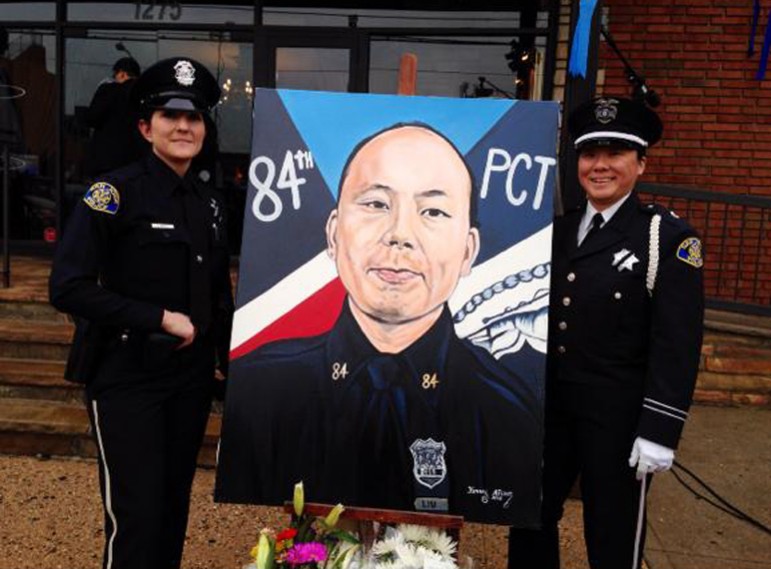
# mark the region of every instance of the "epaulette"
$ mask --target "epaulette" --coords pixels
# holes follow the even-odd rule
[[[641,210],[651,215],[657,214],[661,216],[664,224],[685,229],[690,227],[687,222],[680,217],[676,212],[656,203],[649,203],[647,204],[641,204]]]

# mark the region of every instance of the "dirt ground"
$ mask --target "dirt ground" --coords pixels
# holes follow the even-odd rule
[[[43,459],[30,457],[0,456],[0,569],[96,569],[100,567],[103,539],[101,503],[98,496],[97,466],[93,460],[71,459]],[[216,504],[211,500],[215,472],[199,468],[194,484],[190,518],[183,562],[183,569],[239,569],[249,562],[248,552],[254,544],[259,531],[263,527],[277,527],[286,522],[284,513],[273,508]],[[506,528],[468,523],[462,532],[460,556],[472,556],[475,569],[496,569],[505,567],[507,554]],[[569,500],[562,530],[564,568],[585,569],[586,563],[580,531],[581,504]]]

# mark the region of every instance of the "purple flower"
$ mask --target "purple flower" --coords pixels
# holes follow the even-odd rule
[[[327,557],[327,553],[326,548],[323,544],[314,542],[308,543],[298,543],[288,550],[286,556],[285,561],[292,566],[301,565],[311,563],[317,563],[324,562]]]

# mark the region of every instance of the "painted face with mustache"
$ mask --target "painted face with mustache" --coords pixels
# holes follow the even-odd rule
[[[454,149],[439,135],[419,126],[405,126],[386,131],[366,143],[351,161],[341,188],[337,207],[330,215],[327,225],[328,252],[336,262],[338,273],[349,295],[351,309],[358,321],[363,317],[388,325],[422,321],[422,329],[436,321],[461,276],[468,274],[479,250],[479,235],[477,229],[470,226],[471,180],[463,162]]]

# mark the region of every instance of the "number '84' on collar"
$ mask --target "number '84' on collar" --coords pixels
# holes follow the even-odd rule
[[[93,210],[113,215],[117,213],[120,205],[120,197],[117,189],[109,183],[105,182],[95,182],[86,193],[83,199],[86,204]]]
[[[696,268],[700,268],[703,266],[702,245],[700,240],[695,237],[691,237],[684,240],[679,246],[676,254],[678,259]]]

